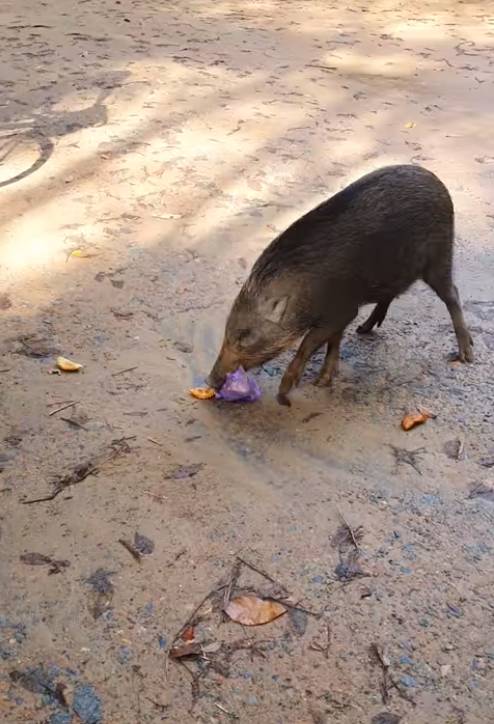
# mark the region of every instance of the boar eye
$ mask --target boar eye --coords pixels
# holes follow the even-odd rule
[[[243,329],[238,332],[237,339],[240,344],[244,344],[248,342],[249,338],[252,334],[252,330],[250,329]]]

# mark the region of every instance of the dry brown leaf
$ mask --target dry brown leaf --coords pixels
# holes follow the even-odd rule
[[[202,652],[202,647],[200,643],[193,641],[187,641],[187,642],[175,644],[170,651],[170,658],[178,659],[190,656],[199,656]]]
[[[436,416],[428,411],[424,410],[420,410],[416,413],[412,413],[408,414],[402,419],[401,426],[404,431],[408,431],[419,425],[424,424],[428,419],[432,419]]]
[[[191,388],[189,391],[192,396],[197,399],[204,400],[215,398],[216,392],[214,388],[206,387],[202,388]]]
[[[274,620],[284,614],[287,610],[285,606],[278,602],[270,599],[262,599],[254,595],[242,595],[235,598],[231,599],[224,609],[225,613],[234,621],[244,625],[250,626],[266,624]]]
[[[193,626],[187,626],[182,633],[180,637],[183,641],[191,641],[195,639],[195,631]]]
[[[61,356],[58,356],[56,362],[57,368],[65,372],[77,372],[82,369],[83,365]]]

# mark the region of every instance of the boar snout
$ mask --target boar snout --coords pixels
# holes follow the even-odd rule
[[[237,355],[230,349],[224,345],[223,345],[216,361],[208,377],[207,381],[210,386],[218,390],[224,383],[227,374],[236,370],[240,363]]]

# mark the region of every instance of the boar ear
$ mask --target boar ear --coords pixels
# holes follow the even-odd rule
[[[288,302],[288,296],[276,298],[270,298],[263,300],[261,307],[261,313],[264,318],[275,324],[280,324],[286,310]]]

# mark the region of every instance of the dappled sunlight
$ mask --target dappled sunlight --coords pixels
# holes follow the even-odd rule
[[[383,14],[353,18],[352,31],[327,30],[324,43],[315,44],[303,39],[314,34],[322,11],[316,4],[301,22],[297,11],[287,6],[288,18],[292,13],[298,20],[292,29],[295,47],[280,45],[274,28],[263,27],[258,40],[259,56],[243,56],[238,41],[249,29],[233,25],[224,33],[213,24],[237,12],[234,6],[220,3],[209,9],[199,6],[215,46],[179,47],[172,34],[172,58],[153,53],[152,63],[141,57],[126,67],[119,61],[110,69],[107,82],[102,75],[96,91],[67,89],[44,112],[26,110],[21,128],[34,124],[46,136],[53,134],[53,156],[31,174],[2,191],[0,264],[16,282],[18,293],[33,293],[33,283],[39,282],[38,294],[47,301],[61,292],[43,284],[43,274],[61,272],[66,285],[75,266],[66,262],[71,249],[87,246],[99,249],[100,261],[125,260],[128,248],[191,249],[210,257],[234,258],[247,244],[250,256],[300,213],[346,183],[378,165],[403,161],[429,162],[431,140],[448,158],[454,146],[458,163],[472,163],[468,145],[478,133],[487,137],[493,118],[492,109],[479,118],[465,96],[462,76],[451,78],[452,96],[445,109],[430,98],[422,109],[412,97],[427,79],[431,86],[440,86],[451,50],[451,25],[435,22],[437,7],[429,14],[399,20],[389,15],[390,3],[381,3]],[[15,176],[23,164],[35,163],[36,142],[24,140],[24,152],[5,160],[1,173]],[[277,2],[266,2],[239,10],[257,26],[262,14],[276,13]],[[464,38],[483,37],[473,21],[461,28]],[[483,68],[478,70],[476,92],[483,93]],[[440,155],[433,164],[441,174],[445,165]],[[469,199],[457,201],[461,214]],[[119,52],[125,51],[125,38],[119,38]],[[413,44],[403,52],[398,40]],[[204,62],[196,49],[206,52]],[[439,118],[431,125],[428,116]],[[17,142],[23,149],[22,133]]]

